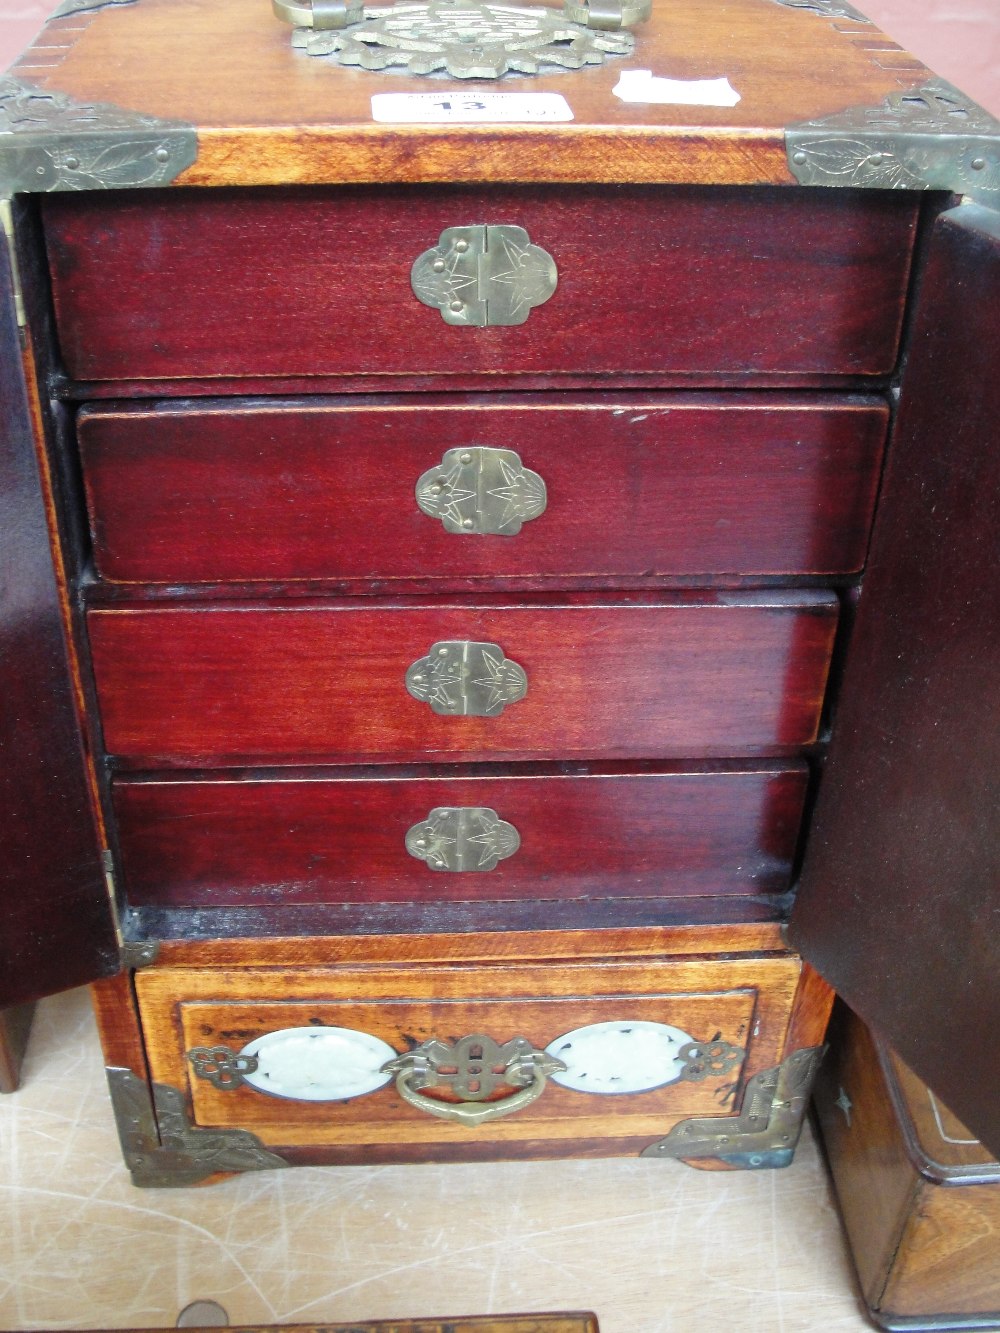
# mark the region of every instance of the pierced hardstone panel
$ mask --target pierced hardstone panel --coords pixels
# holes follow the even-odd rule
[[[548,1045],[547,1052],[561,1061],[565,1069],[552,1075],[553,1081],[574,1091],[608,1095],[621,1095],[648,1091],[685,1079],[699,1081],[712,1075],[721,1075],[740,1066],[745,1054],[742,1049],[720,1041],[701,1043],[679,1028],[657,1022],[637,1020],[618,1020],[587,1025],[567,1033]]]

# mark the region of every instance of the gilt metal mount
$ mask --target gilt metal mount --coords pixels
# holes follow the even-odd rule
[[[800,184],[879,189],[945,190],[970,197],[987,206],[1000,207],[1000,121],[944,80],[936,79],[916,88],[889,95],[879,107],[860,107],[786,128],[786,146],[790,170]]]
[[[800,1134],[813,1082],[824,1052],[824,1046],[797,1050],[778,1067],[756,1074],[747,1084],[740,1113],[737,1117],[694,1118],[677,1123],[664,1138],[644,1149],[640,1156],[683,1159],[714,1158],[732,1166],[753,1169],[781,1167],[791,1163]]]
[[[275,15],[293,25],[292,45],[312,56],[327,57],[340,65],[376,70],[404,67],[408,74],[446,73],[455,78],[499,79],[506,73],[530,74],[602,63],[607,56],[628,56],[634,48],[634,38],[623,29],[650,16],[650,0],[567,0],[562,14],[548,7],[493,3],[482,0],[426,0],[422,2],[367,6],[352,0],[272,0]]]
[[[284,1167],[286,1160],[268,1150],[252,1132],[238,1129],[204,1129],[190,1125],[182,1093],[169,1085],[148,1084],[128,1068],[113,1067],[106,1070],[110,1094],[124,1159],[138,1187],[176,1187],[193,1185],[217,1173],[234,1173]]]

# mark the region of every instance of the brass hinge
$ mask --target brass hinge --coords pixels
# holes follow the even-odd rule
[[[520,325],[526,321],[532,309],[547,302],[556,290],[558,281],[556,262],[547,251],[531,242],[528,233],[519,226],[508,224],[450,226],[441,233],[437,245],[419,255],[411,268],[411,284],[414,294],[425,305],[439,310],[448,325],[476,327]]]
[[[778,1067],[759,1073],[749,1080],[744,1093],[740,1114],[736,1117],[711,1117],[687,1119],[676,1124],[666,1136],[643,1150],[640,1156],[689,1160],[706,1158],[717,1159],[731,1166],[753,1169],[783,1167],[791,1163],[800,1134],[813,1082],[826,1049],[822,1046],[800,1049],[792,1054]]]
[[[141,941],[127,940],[122,940],[118,943],[122,969],[135,970],[151,966],[156,962],[160,947],[160,940],[145,940]]]
[[[26,329],[26,315],[22,281],[16,252],[15,233],[11,198],[0,198],[0,225],[6,238],[12,284],[16,323],[19,330]]]
[[[217,1173],[236,1173],[284,1167],[289,1163],[267,1149],[250,1131],[235,1129],[204,1129],[192,1126],[187,1116],[183,1093],[168,1085],[149,1084],[127,1068],[111,1067],[106,1070],[113,1109],[124,1158],[135,1185],[143,1187],[181,1187],[195,1184]]]

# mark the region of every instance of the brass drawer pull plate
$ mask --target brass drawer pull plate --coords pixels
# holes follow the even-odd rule
[[[458,872],[481,872],[494,870],[499,862],[511,856],[520,848],[520,835],[514,826],[498,817],[492,809],[480,807],[439,807],[432,810],[426,819],[412,826],[406,834],[405,845],[410,855],[425,862],[432,870]]]
[[[518,1037],[500,1045],[487,1035],[475,1034],[463,1038],[452,1045],[433,1039],[383,1065],[383,1072],[396,1074],[396,1088],[406,1102],[422,1112],[471,1127],[506,1116],[523,1109],[538,1099],[545,1089],[549,1075],[566,1069],[564,1063],[548,1053],[535,1050],[527,1039]],[[461,1100],[453,1103],[425,1095],[424,1090],[433,1087],[446,1088]],[[505,1085],[519,1090],[510,1095],[496,1100],[488,1100]]]
[[[464,641],[440,641],[434,644],[426,656],[415,661],[406,672],[406,689],[413,698],[428,704],[435,713],[444,716],[499,716],[506,706],[524,698],[528,687],[527,675],[521,666],[507,658],[499,644]]]
[[[558,277],[555,261],[544,249],[531,243],[527,232],[519,226],[503,224],[452,227],[442,231],[438,245],[422,253],[412,265],[411,283],[414,294],[425,305],[438,309],[447,325],[476,327],[520,325],[526,321],[532,309],[546,302],[555,293]]]
[[[448,533],[513,536],[519,532],[523,523],[539,516],[546,508],[547,496],[545,483],[539,474],[524,467],[517,453],[509,449],[469,446],[446,450],[440,464],[422,474],[416,485],[416,501],[422,512],[440,520]]]

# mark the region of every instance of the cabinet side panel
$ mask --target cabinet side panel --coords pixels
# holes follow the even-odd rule
[[[117,952],[90,801],[61,616],[59,590],[50,549],[42,487],[34,445],[30,404],[23,373],[7,246],[0,248],[0,509],[0,875],[0,1005],[10,1005],[82,983],[117,970]]]
[[[997,672],[1000,655],[1000,455],[995,442],[1000,410],[1000,215],[969,204],[939,218],[921,290],[897,428],[846,673],[841,707],[790,935],[796,945],[993,1152],[1000,1152],[1000,1106],[991,1072],[1000,1067],[1000,936],[995,925],[1000,907],[1000,737]]]

